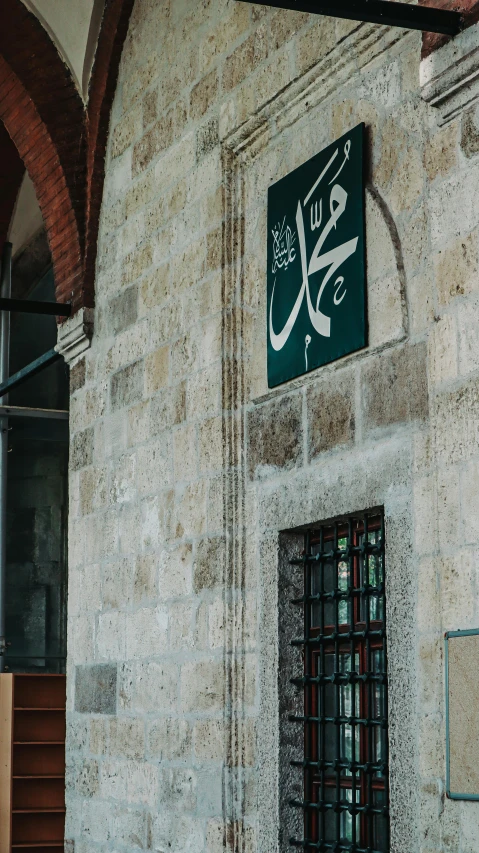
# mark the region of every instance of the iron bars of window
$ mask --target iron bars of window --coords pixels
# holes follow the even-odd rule
[[[304,690],[304,714],[289,717],[292,723],[302,726],[304,733],[303,759],[291,763],[304,773],[303,800],[290,800],[291,806],[302,810],[304,815],[304,838],[289,840],[292,846],[321,853],[389,853],[386,626],[385,625],[384,526],[383,513],[376,511],[323,525],[305,534],[304,554],[290,563],[304,566],[304,594],[292,603],[303,608],[303,637],[291,643],[303,649],[304,672],[290,681]]]

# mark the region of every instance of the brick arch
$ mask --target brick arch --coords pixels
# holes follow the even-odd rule
[[[134,0],[106,0],[90,84],[88,104],[84,104],[68,68],[60,57],[53,42],[36,17],[28,11],[20,0],[0,0],[0,118],[33,182],[45,223],[54,265],[57,299],[72,302],[75,311],[83,306],[92,307],[94,303],[94,278],[99,217],[103,189],[105,152],[111,106],[115,89],[122,49]]]

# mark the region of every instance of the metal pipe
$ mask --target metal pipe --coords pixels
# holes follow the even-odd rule
[[[6,395],[12,390],[39,372],[52,364],[62,358],[61,354],[54,349],[51,349],[36,359],[28,365],[9,377],[6,381],[0,382],[0,399]],[[2,400],[2,405],[5,405],[5,401]],[[1,312],[4,314],[7,312]]]
[[[0,417],[0,673],[5,671],[6,632],[6,531],[7,509],[7,476],[8,454],[8,417]],[[8,380],[9,372],[10,326],[10,315],[8,311],[0,311],[0,385]],[[4,298],[11,298],[11,277],[12,243],[4,242],[1,265],[0,296]],[[9,401],[4,399],[4,403]]]
[[[69,417],[69,410],[35,408],[21,407],[0,405],[0,417],[12,417],[33,418],[48,419],[68,421]]]
[[[0,297],[0,310],[15,312],[41,314],[53,316],[60,316],[69,317],[71,314],[72,306],[68,303],[47,302],[28,300],[15,299]]]
[[[461,14],[454,10],[425,6],[420,6],[393,0],[266,0],[263,5],[290,10],[380,24],[454,36],[460,32],[464,23]],[[241,0],[241,2],[257,3],[257,0]]]

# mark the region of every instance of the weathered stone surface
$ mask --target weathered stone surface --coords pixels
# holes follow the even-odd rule
[[[138,361],[122,369],[112,376],[110,386],[111,401],[112,409],[115,410],[128,406],[142,398],[143,363]]]
[[[461,130],[461,147],[465,155],[470,158],[476,156],[479,152],[479,118],[477,106],[473,106],[464,113],[462,117]]]
[[[75,711],[80,713],[101,714],[115,714],[117,706],[117,666],[110,664],[94,664],[77,666],[75,672]]]
[[[279,399],[254,408],[248,414],[248,469],[251,477],[261,475],[263,470],[280,469],[288,470],[301,463],[302,455],[302,394],[285,395]]]
[[[114,298],[111,303],[108,310],[108,324],[113,334],[117,334],[125,329],[137,320],[138,312],[138,292],[137,287],[130,287],[122,292],[119,296]]]
[[[426,364],[426,346],[422,343],[409,345],[383,353],[380,359],[368,362],[362,368],[362,401],[364,426],[367,431],[412,420],[424,420],[428,413],[428,398]]]
[[[479,546],[479,527],[474,516],[478,471],[479,270],[477,133],[472,112],[440,129],[418,93],[419,35],[246,3],[136,0],[121,64],[108,144],[95,291],[97,320],[91,348],[72,372],[69,584],[68,838],[80,853],[152,850],[176,853],[220,853],[236,847],[246,853],[268,853],[286,850],[291,809],[283,806],[299,783],[288,763],[302,750],[286,717],[295,704],[290,677],[301,669],[300,655],[289,646],[302,618],[289,604],[296,584],[287,544],[293,538],[297,555],[303,546],[302,527],[378,506],[385,507],[387,553],[391,849],[403,853],[476,853],[477,813],[443,798],[444,742],[443,631],[448,627],[475,627],[479,613],[474,572]],[[266,288],[267,188],[360,122],[366,122],[366,217],[369,347],[273,392],[266,387]],[[86,677],[110,666],[118,675],[118,707]]]
[[[71,469],[75,471],[85,467],[93,462],[93,453],[94,433],[93,428],[89,428],[81,432],[75,434],[73,438],[70,459],[70,463]]]
[[[226,552],[226,544],[223,537],[216,537],[202,540],[198,543],[194,568],[194,585],[196,593],[205,588],[213,588],[221,583],[224,575]]]
[[[331,450],[338,446],[354,442],[355,418],[355,376],[352,371],[344,372],[337,371],[326,379],[314,384],[307,392],[307,415],[309,427],[309,446],[308,451],[310,459],[327,450]]]
[[[85,359],[81,358],[70,370],[70,394],[74,394],[78,390],[84,386],[85,382],[85,378],[86,370]]]

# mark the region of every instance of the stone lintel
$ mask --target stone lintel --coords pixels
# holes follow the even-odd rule
[[[439,125],[444,125],[459,115],[470,106],[479,100],[479,24],[475,24],[467,29],[422,60],[420,66],[420,84],[422,97],[431,106],[437,108],[437,120]]]
[[[72,364],[91,346],[91,341],[93,333],[94,319],[94,311],[90,308],[82,308],[76,313],[58,326],[58,341],[55,348],[64,358],[67,363]]]

